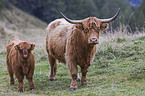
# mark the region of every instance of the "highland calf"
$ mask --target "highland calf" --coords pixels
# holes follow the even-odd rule
[[[82,85],[86,85],[88,82],[86,78],[86,73],[87,75],[88,68],[93,60],[94,57],[97,50],[97,44],[99,44],[99,36],[101,32],[102,31],[108,28],[108,24],[107,23],[114,21],[117,17],[119,13],[120,8],[117,13],[111,18],[107,19],[99,19],[95,17],[89,17],[85,19],[81,20],[73,20],[69,19],[61,13],[64,18],[65,19],[58,19],[50,23],[46,29],[47,34],[46,41],[46,49],[48,54],[48,58],[50,65],[50,74],[49,79],[54,81],[57,69],[56,60],[57,60],[63,63],[66,63],[70,72],[72,79],[70,87],[71,91],[76,90],[77,90],[77,84],[76,80],[78,80],[79,79],[78,74],[77,65],[80,66],[82,75],[81,79],[81,83]]]
[[[18,80],[18,90],[19,92],[23,92],[24,90],[23,85],[24,87],[23,80],[25,75],[29,82],[29,85],[30,89],[34,89],[33,77],[35,64],[33,63],[35,63],[33,54],[30,52],[34,49],[35,45],[33,44],[31,44],[25,41],[22,41],[18,39],[13,38],[9,43],[7,46],[7,52],[6,59],[7,69],[9,74],[10,80],[10,85],[13,85],[14,83],[14,73],[15,75]]]

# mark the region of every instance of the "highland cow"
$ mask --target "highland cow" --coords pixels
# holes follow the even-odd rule
[[[35,45],[27,42],[26,41],[22,41],[18,39],[14,38],[8,43],[7,48],[7,52],[6,59],[7,69],[9,74],[10,80],[10,85],[13,85],[14,83],[14,73],[15,75],[18,80],[18,90],[19,92],[23,92],[24,90],[23,85],[24,87],[23,80],[25,75],[28,80],[30,89],[34,89],[33,77],[35,64],[33,63],[35,63],[33,54],[30,52],[34,49]]]
[[[107,19],[99,19],[95,17],[89,17],[85,19],[81,20],[72,20],[68,18],[61,13],[64,18],[65,19],[58,19],[50,23],[46,29],[47,34],[46,41],[46,49],[48,54],[48,58],[50,65],[50,72],[49,79],[51,80],[55,80],[56,70],[57,72],[57,67],[56,60],[57,60],[63,63],[66,63],[70,72],[72,79],[70,87],[71,91],[76,90],[77,90],[77,82],[75,81],[79,80],[78,74],[78,70],[77,66],[80,66],[82,75],[81,79],[81,83],[82,85],[86,85],[88,82],[86,78],[86,73],[87,75],[88,68],[93,60],[94,57],[97,50],[97,44],[99,44],[99,36],[101,32],[102,31],[108,28],[108,24],[107,23],[114,21],[117,17],[119,13],[120,8],[117,13],[111,18]]]

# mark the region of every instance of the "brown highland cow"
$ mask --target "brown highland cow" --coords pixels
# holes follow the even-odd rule
[[[34,89],[33,77],[34,71],[35,63],[33,54],[30,52],[34,49],[35,45],[33,44],[31,44],[25,41],[22,41],[18,39],[13,38],[9,43],[7,46],[7,52],[6,59],[7,69],[9,74],[10,80],[10,85],[13,85],[14,83],[14,73],[15,75],[18,80],[18,90],[19,92],[23,92],[24,90],[23,85],[24,87],[23,80],[25,75],[29,82],[29,85],[30,89]]]
[[[93,60],[94,57],[97,50],[97,44],[99,44],[99,36],[101,32],[102,31],[108,28],[108,24],[107,23],[114,21],[117,17],[119,13],[120,8],[117,13],[111,18],[107,19],[99,19],[95,17],[89,17],[85,19],[81,20],[73,20],[69,19],[61,13],[63,15],[64,19],[58,19],[50,23],[46,29],[47,34],[46,41],[46,49],[48,54],[48,58],[50,65],[50,74],[49,78],[50,80],[54,80],[56,75],[57,67],[56,60],[57,60],[63,63],[66,63],[70,72],[70,74],[72,78],[71,85],[70,84],[71,91],[76,90],[77,90],[77,84],[76,80],[79,79],[78,76],[78,70],[77,65],[80,66],[82,75],[81,79],[81,83],[82,85],[86,85],[88,82],[86,78],[86,73],[87,75],[88,68]]]

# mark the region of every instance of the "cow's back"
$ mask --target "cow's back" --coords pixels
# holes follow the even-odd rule
[[[65,57],[64,53],[65,55],[65,50],[67,39],[69,35],[72,31],[71,31],[73,27],[73,24],[71,24],[65,21],[65,19],[58,19],[50,23],[46,29],[47,34],[46,41],[46,49],[49,54],[50,55],[51,55],[55,58],[59,60],[61,62],[65,63],[65,59],[64,55]]]
[[[64,19],[56,19],[56,20],[50,23],[46,29],[47,35],[48,38],[52,38],[51,37],[55,39],[56,38],[61,38],[59,37],[63,38],[67,38],[66,37],[69,32],[72,32],[68,30],[72,30],[73,26],[74,25],[69,23]]]

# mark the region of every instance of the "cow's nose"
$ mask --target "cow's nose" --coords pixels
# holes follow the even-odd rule
[[[98,44],[100,42],[98,42],[97,38],[91,38],[90,40],[90,44]]]

